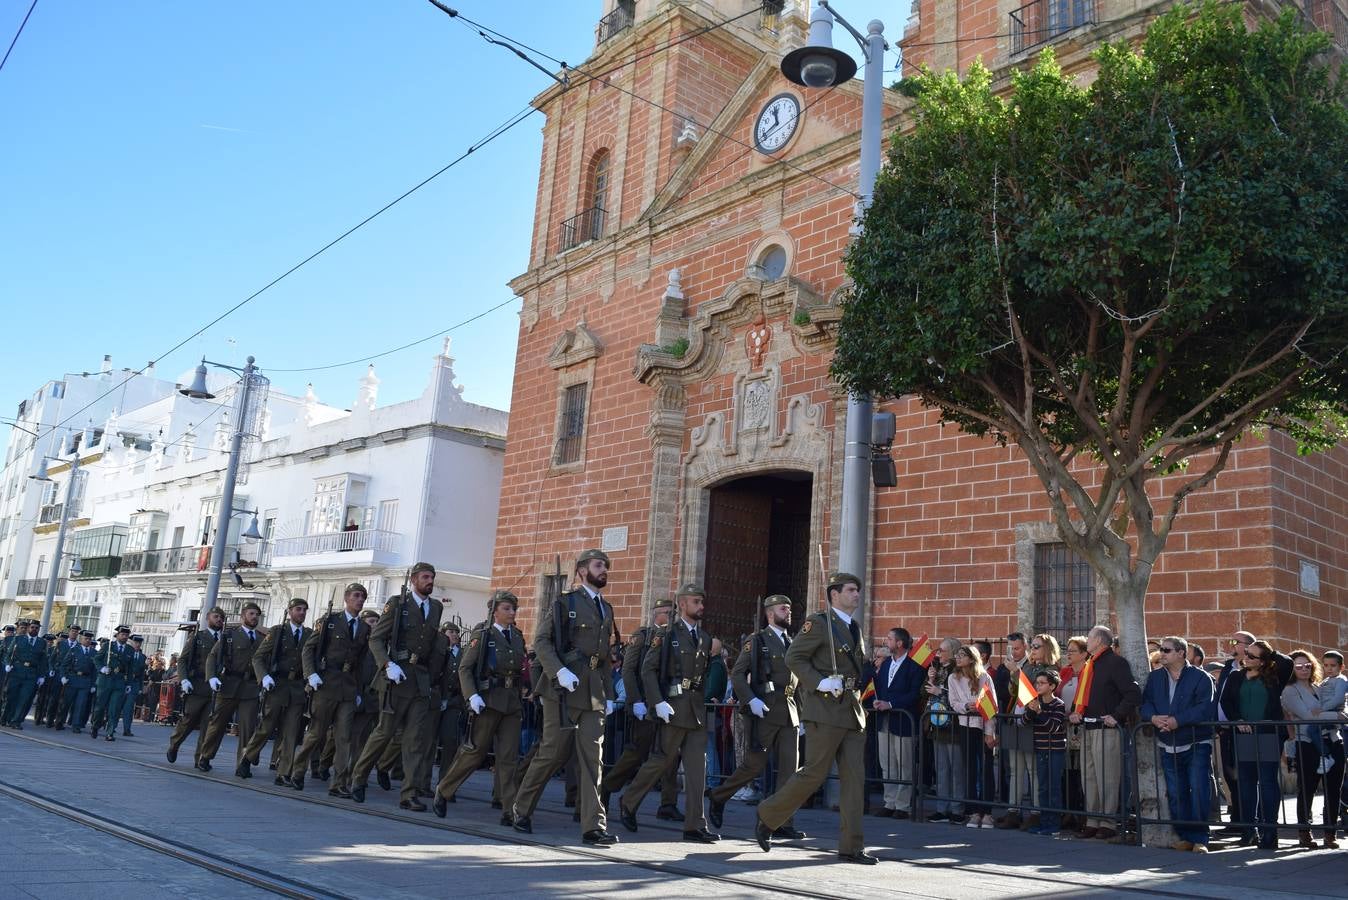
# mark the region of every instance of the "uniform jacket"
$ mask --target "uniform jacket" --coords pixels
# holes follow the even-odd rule
[[[40,636],[31,639],[26,635],[16,635],[12,641],[6,654],[6,664],[13,666],[10,678],[29,679],[44,678],[48,675],[46,641]]]
[[[62,672],[64,659],[68,653],[79,648],[78,642],[71,644],[65,637],[56,642],[54,646],[50,648],[47,657],[47,663],[50,675],[58,675]]]
[[[80,688],[87,688],[92,686],[93,679],[98,667],[94,647],[84,648],[78,647],[74,650],[65,654],[62,661],[60,672],[62,676],[66,677],[72,686]]]
[[[444,666],[443,690],[442,697],[449,702],[448,709],[464,709],[464,701],[459,672],[464,653],[464,648],[462,644],[456,648],[449,646],[446,638],[446,648]]]
[[[675,727],[691,729],[704,727],[706,718],[704,687],[712,640],[705,628],[699,628],[696,643],[681,617],[676,617],[669,627],[653,637],[642,664],[643,685],[648,704],[652,706],[664,699],[675,711],[668,723]]]
[[[459,685],[465,699],[478,693],[490,708],[505,714],[515,714],[521,711],[522,674],[527,652],[522,633],[512,626],[508,638],[491,623],[483,623],[471,632],[467,647],[463,650],[458,666]]]
[[[875,700],[889,702],[894,709],[890,712],[879,711],[877,721],[883,724],[892,735],[912,736],[918,723],[924,699],[927,670],[907,656],[900,661],[891,681],[890,672],[896,663],[891,655],[882,662],[874,676]]]
[[[794,727],[800,723],[796,695],[799,682],[786,663],[787,646],[771,627],[765,627],[744,644],[732,667],[731,680],[735,695],[746,712],[750,700],[756,696],[768,707],[762,721],[780,725]],[[758,641],[759,669],[751,687],[749,679],[754,639]]]
[[[317,673],[323,682],[318,689],[322,693],[337,695],[340,702],[353,702],[357,693],[361,660],[367,651],[371,628],[357,616],[355,634],[353,639],[346,612],[343,608],[320,617],[302,649],[302,673],[307,683],[309,677]]]
[[[534,687],[542,697],[555,696],[558,688],[557,674],[564,666],[579,679],[578,687],[567,695],[567,707],[572,710],[605,710],[607,701],[615,698],[610,661],[610,639],[613,629],[613,607],[605,600],[595,601],[583,588],[579,588],[562,595],[558,602],[547,606],[538,623],[534,646],[536,655],[547,677],[547,685]],[[558,646],[554,633],[554,625],[559,607],[567,618],[561,630],[565,646]]]
[[[376,678],[381,690],[387,685],[386,667],[391,658],[403,671],[406,679],[391,687],[395,696],[417,696],[429,698],[431,691],[431,677],[428,665],[443,612],[443,605],[439,599],[427,598],[429,613],[424,619],[416,596],[409,591],[405,598],[396,596],[390,598],[372,631],[369,644],[378,671]],[[396,646],[390,646],[397,619]]]
[[[865,731],[865,714],[860,703],[861,683],[867,660],[865,649],[854,621],[850,627],[831,609],[827,614],[821,611],[808,617],[786,653],[787,665],[799,680],[802,698],[802,717],[805,721],[858,731]],[[847,687],[840,698],[818,692],[817,686],[824,678],[833,675],[834,666]],[[828,633],[824,630],[831,625],[833,630],[834,660],[830,660]]]
[[[629,708],[637,702],[645,702],[644,686],[642,682],[641,665],[648,650],[652,636],[663,631],[661,627],[652,624],[641,626],[631,635],[625,649],[621,672],[626,701]]]
[[[134,651],[129,642],[121,643],[111,639],[103,650],[95,655],[98,675],[97,683],[100,693],[112,684],[124,684],[129,671]],[[108,674],[101,672],[105,666],[110,670]]]
[[[208,677],[204,672],[207,659],[218,640],[208,628],[199,628],[193,634],[190,641],[179,656],[176,672],[180,681],[185,679],[192,682],[194,691],[200,693],[207,691],[206,684]]]
[[[144,679],[148,661],[144,653],[133,648],[128,656],[125,676],[126,684],[133,694],[139,693]]]
[[[303,704],[305,700],[305,682],[302,655],[303,644],[314,634],[313,629],[302,626],[299,641],[295,639],[294,626],[287,620],[272,627],[255,651],[252,658],[253,670],[260,684],[264,676],[270,674],[276,684],[269,693],[268,702],[286,706],[297,703]]]
[[[259,679],[254,670],[253,662],[266,634],[266,629],[253,628],[255,638],[251,641],[244,626],[233,626],[222,630],[221,639],[214,644],[207,655],[204,674],[206,679],[219,678],[222,683],[219,697],[230,699],[251,700],[257,699],[259,688]]]

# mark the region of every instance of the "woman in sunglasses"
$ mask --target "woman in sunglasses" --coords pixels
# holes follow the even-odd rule
[[[1306,849],[1317,849],[1310,827],[1314,797],[1322,779],[1326,786],[1324,818],[1326,824],[1325,845],[1337,847],[1334,828],[1329,827],[1332,814],[1337,813],[1338,794],[1330,795],[1328,776],[1343,757],[1342,739],[1337,724],[1327,729],[1319,725],[1295,725],[1298,780],[1297,820],[1299,825],[1299,845]],[[1324,677],[1319,661],[1307,650],[1299,649],[1291,653],[1294,680],[1283,689],[1281,700],[1287,716],[1292,719],[1305,720],[1322,718],[1321,686]]]
[[[1279,752],[1267,745],[1278,743],[1279,726],[1270,724],[1239,724],[1283,719],[1280,678],[1273,648],[1266,641],[1254,640],[1245,650],[1242,670],[1226,679],[1220,703],[1228,721],[1235,723],[1235,753],[1243,830],[1240,845],[1249,846],[1256,843],[1256,825],[1258,848],[1277,850],[1277,824],[1281,803],[1281,788],[1279,782]]]

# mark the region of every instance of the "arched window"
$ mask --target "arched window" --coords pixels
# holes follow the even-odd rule
[[[596,239],[604,233],[610,170],[610,153],[606,150],[600,150],[593,159],[591,164],[586,207],[591,213],[589,227],[585,229],[585,239]]]

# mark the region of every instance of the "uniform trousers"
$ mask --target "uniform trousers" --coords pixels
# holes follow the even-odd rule
[[[762,750],[749,749],[745,754],[743,763],[734,769],[733,773],[718,786],[707,792],[709,798],[719,804],[724,804],[742,787],[751,783],[764,772],[770,752],[775,754],[777,779],[780,784],[797,771],[799,758],[799,740],[796,726],[760,721],[757,727]],[[746,721],[746,740],[752,723]],[[785,824],[793,823],[790,815]]]
[[[515,803],[516,791],[519,785],[517,775],[521,717],[520,712],[506,713],[490,708],[485,708],[474,719],[471,737],[473,748],[464,745],[460,747],[448,769],[443,774],[435,789],[437,795],[446,799],[454,796],[465,781],[480,767],[488,752],[495,752],[495,773],[499,780],[503,810],[510,811]]]
[[[532,816],[546,783],[558,769],[570,759],[577,767],[577,805],[583,833],[591,831],[607,831],[607,817],[599,798],[605,718],[604,710],[567,710],[575,729],[561,728],[560,705],[556,700],[550,699],[543,704],[544,718],[543,736],[534,759],[523,778],[514,802],[514,816]]]
[[[602,793],[606,796],[619,792],[630,782],[651,755],[656,731],[653,717],[649,712],[645,719],[630,718],[628,722],[632,738],[631,744],[625,747],[617,760],[602,777]],[[660,782],[661,794],[661,806],[676,806],[678,798],[677,773],[671,766]]]
[[[325,691],[320,687],[311,697],[311,714],[308,730],[287,774],[293,779],[304,777],[306,768],[315,753],[320,753],[331,729],[335,743],[335,762],[333,779],[330,784],[330,789],[349,787],[351,772],[350,741],[355,709],[353,700],[342,700],[340,691],[334,690]]]
[[[832,767],[836,762],[840,784],[840,814],[841,834],[838,849],[840,853],[853,854],[864,851],[863,831],[865,732],[860,730],[843,728],[827,724],[805,721],[805,765],[773,794],[758,805],[757,818],[772,831],[782,827],[825,781]]]
[[[402,801],[414,800],[416,787],[408,776],[415,768],[414,749],[417,737],[425,724],[429,697],[410,692],[393,693],[391,700],[391,711],[382,711],[372,733],[365,743],[353,769],[352,784],[359,787],[367,783],[369,774],[399,731],[403,730],[401,755],[404,772],[400,795]],[[391,691],[395,688],[386,685],[384,690]]]
[[[183,711],[170,737],[169,745],[171,750],[176,751],[193,731],[201,728],[206,721],[210,706],[210,695],[194,691],[183,696]],[[200,754],[205,735],[199,737],[195,761],[200,762],[202,758]],[[80,723],[74,723],[81,727]]]
[[[619,802],[624,810],[635,813],[646,795],[660,780],[673,772],[681,756],[683,761],[685,797],[684,831],[697,831],[705,828],[704,802],[706,770],[706,725],[687,728],[661,723],[657,730],[659,746],[645,762],[622,795]]]
[[[273,696],[267,699],[266,709],[258,726],[249,737],[243,750],[244,757],[256,763],[260,758],[261,750],[273,733],[279,729],[273,753],[277,763],[277,772],[281,775],[291,771],[303,724],[304,701],[292,697],[287,697],[288,702],[281,702],[281,697]]]
[[[256,730],[258,714],[258,699],[247,695],[252,692],[245,688],[245,697],[216,697],[214,710],[205,728],[196,752],[196,762],[209,762],[214,759],[232,718],[236,719],[238,738],[236,749],[236,767],[249,757],[245,754],[244,749]]]

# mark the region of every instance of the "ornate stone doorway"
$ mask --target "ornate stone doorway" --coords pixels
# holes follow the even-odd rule
[[[802,621],[809,584],[812,488],[811,474],[791,471],[738,478],[713,487],[709,492],[707,536],[705,546],[705,588],[708,593],[706,628],[724,641],[735,641],[747,634],[758,613],[761,597],[782,593],[793,599],[793,624]]]

